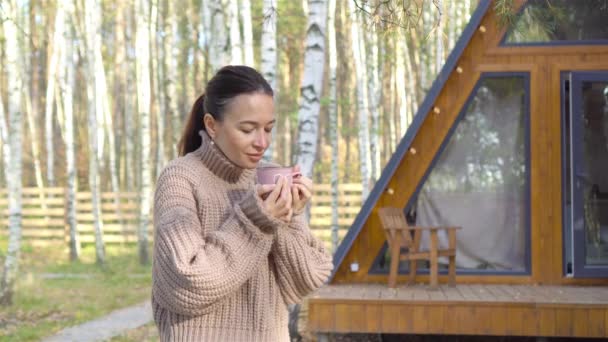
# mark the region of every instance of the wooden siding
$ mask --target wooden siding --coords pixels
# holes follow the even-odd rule
[[[384,282],[387,276],[367,274],[369,269],[385,241],[375,207],[388,206],[404,207],[429,167],[445,137],[479,78],[483,72],[514,71],[530,73],[530,202],[531,275],[518,277],[508,276],[477,276],[457,275],[457,282],[501,283],[568,284],[608,284],[608,278],[586,279],[573,279],[562,276],[562,207],[561,114],[560,73],[564,71],[595,70],[608,70],[608,45],[543,47],[500,47],[499,43],[505,29],[498,27],[494,11],[490,8],[479,25],[485,27],[485,32],[477,30],[456,64],[462,69],[462,74],[453,70],[434,104],[441,109],[440,114],[429,113],[412,143],[417,153],[407,153],[397,168],[392,179],[378,201],[333,278],[332,283],[373,282]],[[355,262],[359,264],[359,272],[351,272],[349,265]]]
[[[383,284],[351,284],[326,286],[308,298],[308,313],[307,330],[311,332],[335,332],[433,334],[492,335],[582,337],[608,337],[608,287],[504,285],[459,285],[455,287],[442,286],[437,290],[430,290],[428,286],[422,285],[390,289]]]

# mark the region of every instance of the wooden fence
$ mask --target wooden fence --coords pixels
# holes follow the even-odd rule
[[[60,244],[69,242],[69,229],[66,218],[66,189],[59,187],[54,188],[24,188],[22,198],[22,239],[34,245]],[[115,194],[111,192],[104,192],[101,196],[102,217],[104,238],[105,244],[122,243],[132,243],[137,241],[137,234],[139,206],[137,193],[118,193],[119,205],[115,204]],[[311,227],[314,234],[324,240],[329,246],[331,239],[331,188],[329,184],[316,184],[311,209]],[[359,211],[361,206],[361,184],[339,184],[339,235],[341,239]],[[94,243],[94,237],[91,192],[78,192],[76,196],[76,217],[78,234],[81,243]],[[6,189],[0,189],[0,234],[4,235],[8,234],[8,201]],[[150,240],[154,230],[149,227]]]

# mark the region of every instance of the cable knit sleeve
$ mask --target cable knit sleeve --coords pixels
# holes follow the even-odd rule
[[[256,271],[257,265],[269,255],[276,227],[275,223],[261,210],[257,196],[252,191],[239,203],[234,205],[232,213],[219,226],[208,229],[209,233],[204,235],[198,213],[195,192],[194,176],[174,165],[165,169],[159,178],[155,195],[154,223],[155,229],[153,279],[152,295],[161,306],[172,312],[191,316],[204,314],[212,310],[214,305],[240,288]]]
[[[333,268],[332,257],[326,250],[323,243],[311,234],[308,225],[304,219],[304,215],[296,215],[288,227],[277,228],[275,241],[272,247],[272,252],[276,266],[278,283],[282,294],[287,304],[294,304],[300,302],[303,297],[323,285],[328,278]]]

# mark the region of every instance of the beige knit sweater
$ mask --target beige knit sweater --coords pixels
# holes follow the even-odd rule
[[[312,236],[301,215],[295,216],[288,225],[266,214],[258,195],[254,193],[254,170],[242,169],[230,162],[210,140],[206,133],[202,132],[203,142],[198,150],[170,162],[159,177],[155,194],[154,219],[155,231],[152,300],[155,321],[162,341],[289,341],[287,304],[295,303],[325,282],[333,267],[331,257],[325,250],[322,243]]]

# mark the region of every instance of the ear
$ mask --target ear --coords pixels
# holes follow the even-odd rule
[[[210,113],[206,113],[203,118],[203,123],[205,127],[205,129],[209,136],[213,139],[216,137],[217,131],[217,126],[216,121]]]

